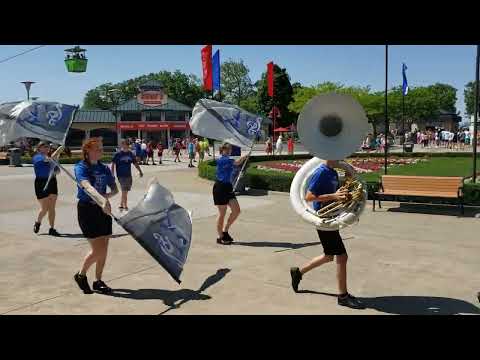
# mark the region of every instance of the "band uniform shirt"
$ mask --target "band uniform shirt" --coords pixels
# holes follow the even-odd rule
[[[229,158],[231,157],[226,155],[222,155],[217,161],[216,176],[216,180],[223,183],[231,183],[232,173],[234,169],[234,160]]]
[[[132,176],[131,171],[131,164],[135,162],[135,158],[132,152],[130,151],[120,151],[115,154],[112,160],[113,163],[115,163],[116,167],[117,176],[123,178]]]
[[[335,193],[339,187],[339,182],[338,173],[333,169],[329,167],[324,164],[322,164],[315,170],[309,181],[307,190],[316,196]],[[320,210],[322,206],[328,205],[329,202],[322,203],[318,201],[313,201],[313,207],[315,211]]]
[[[34,168],[35,176],[38,178],[47,179],[49,176],[51,165],[50,163],[46,161],[46,156],[40,153],[37,153],[37,154],[33,156],[32,161]]]
[[[74,170],[76,179],[78,183],[85,180],[89,181],[92,186],[103,196],[106,194],[107,184],[111,189],[115,183],[115,179],[113,176],[109,167],[99,162],[96,165],[89,165],[83,160],[76,164]],[[93,201],[87,193],[82,189],[78,186],[77,198],[82,202],[88,202],[92,203]]]

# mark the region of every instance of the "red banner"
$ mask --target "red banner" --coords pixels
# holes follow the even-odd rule
[[[203,48],[202,47],[201,53],[203,73],[203,86],[205,90],[207,90],[212,91],[213,87],[212,68],[212,45],[208,45]]]
[[[274,64],[275,63],[271,62],[267,64],[267,69],[268,89],[268,95],[271,97],[275,96],[274,95]]]
[[[121,130],[134,130],[157,131],[161,131],[169,129],[174,130],[185,130],[189,129],[189,124],[186,122],[169,122],[165,121],[157,122],[136,122],[119,122],[116,127]]]

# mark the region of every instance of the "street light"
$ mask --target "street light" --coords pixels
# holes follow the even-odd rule
[[[26,89],[27,93],[27,100],[30,100],[30,91],[31,85],[35,83],[36,82],[30,81],[24,81],[20,83],[23,83]]]

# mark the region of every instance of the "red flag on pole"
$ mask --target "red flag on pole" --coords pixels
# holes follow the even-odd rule
[[[203,73],[203,86],[205,90],[209,90],[210,92],[213,88],[212,67],[212,45],[208,45],[203,48],[202,47],[201,53]]]
[[[275,96],[274,95],[274,64],[275,63],[271,62],[267,64],[267,68],[268,88],[268,95],[271,97]]]

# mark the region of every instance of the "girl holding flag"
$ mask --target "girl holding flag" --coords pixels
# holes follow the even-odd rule
[[[50,144],[41,140],[37,146],[36,153],[32,158],[35,174],[35,180],[34,184],[35,192],[38,202],[40,203],[41,209],[34,224],[33,233],[38,233],[43,219],[47,213],[50,227],[49,231],[49,235],[54,236],[60,236],[60,235],[55,228],[55,218],[56,214],[55,210],[58,193],[57,181],[55,175],[60,171],[56,167],[53,174],[51,174],[51,164],[48,159],[49,159]],[[62,148],[58,148],[51,156],[54,160],[57,158]]]
[[[214,204],[217,206],[219,214],[217,220],[217,232],[218,236],[217,241],[218,244],[229,245],[234,241],[228,232],[230,228],[239,216],[240,212],[240,207],[233,190],[233,186],[231,180],[234,166],[240,166],[248,157],[248,155],[243,156],[237,160],[231,159],[230,156],[232,149],[230,144],[224,143],[220,148],[221,157],[216,162],[216,181],[213,187],[213,194]],[[227,206],[230,207],[231,212],[225,226],[224,225],[224,221],[227,209]]]

